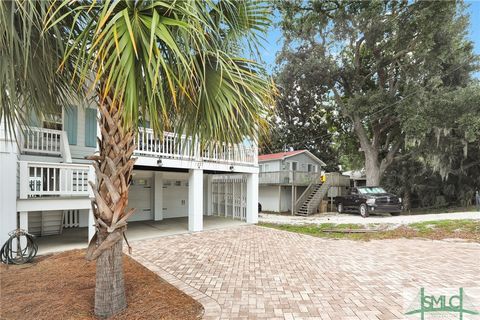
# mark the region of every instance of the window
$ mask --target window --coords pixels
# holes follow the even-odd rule
[[[44,115],[43,126],[43,128],[57,130],[62,130],[62,113],[60,109],[58,112],[48,113]]]
[[[264,172],[264,166],[265,165],[261,164],[259,166],[259,172]]]
[[[358,188],[358,192],[361,194],[377,194],[386,193],[386,192],[383,188],[379,187],[361,187],[363,188]]]
[[[294,162],[290,162],[290,170],[293,171],[297,171],[298,169],[298,162],[296,161],[292,161]]]
[[[309,172],[313,172],[314,171],[313,168],[314,166],[312,164],[308,164],[307,167],[307,171]]]
[[[269,164],[265,164],[264,167],[264,172],[269,172]]]

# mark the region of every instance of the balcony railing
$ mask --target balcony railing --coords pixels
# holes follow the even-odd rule
[[[20,169],[20,199],[25,199],[37,197],[83,196],[90,196],[90,188],[87,181],[91,180],[94,181],[93,167],[86,165],[57,163],[53,163],[26,161],[19,161]]]
[[[139,155],[171,159],[198,161],[212,162],[232,164],[240,164],[253,165],[257,164],[257,152],[255,147],[248,147],[242,144],[231,145],[229,144],[214,144],[201,150],[198,142],[193,142],[193,138],[169,132],[164,132],[162,140],[156,137],[152,129],[146,128],[140,128],[136,140],[137,148],[134,154]]]
[[[62,131],[35,127],[31,127],[25,129],[23,136],[22,144],[22,148],[24,152],[40,153],[56,155],[61,155],[62,135]]]
[[[318,181],[320,184],[320,180],[321,172],[291,171],[287,171],[263,172],[259,172],[259,184],[280,184],[309,185],[313,182]]]
[[[30,127],[28,128],[24,128],[23,133],[21,136],[21,148],[23,153],[40,154],[44,155],[61,156],[65,162],[71,162],[71,156],[67,136],[65,131],[34,127]]]

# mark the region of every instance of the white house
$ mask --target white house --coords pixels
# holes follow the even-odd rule
[[[25,135],[21,134],[18,145],[6,134],[4,126],[0,124],[0,246],[8,237],[8,232],[19,227],[39,236],[45,236],[61,233],[62,228],[88,228],[88,239],[95,233],[90,201],[91,191],[87,181],[95,179],[94,170],[85,156],[93,154],[96,150],[97,122],[97,109],[84,102],[65,107],[54,114],[50,114],[41,119],[31,116],[31,126]],[[212,215],[241,220],[250,223],[257,223],[258,183],[258,156],[255,144],[242,143],[237,145],[218,143],[213,147],[202,150],[188,137],[166,131],[162,140],[154,136],[152,129],[142,129],[138,131],[136,159],[129,197],[129,206],[138,209],[130,220],[145,220],[158,221],[178,217],[188,217],[185,228],[191,231],[202,231],[204,216]]]
[[[292,151],[261,155],[258,157],[259,169],[259,202],[263,211],[280,212],[285,212],[289,211],[298,213],[303,205],[306,203],[310,195],[316,194],[321,184],[321,177],[325,163],[319,159],[310,152],[306,150]]]

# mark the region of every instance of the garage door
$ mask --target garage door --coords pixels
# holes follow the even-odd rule
[[[184,217],[188,216],[188,190],[187,181],[181,181],[169,180],[164,182],[163,197],[163,217],[166,218]]]
[[[129,208],[135,208],[136,210],[132,217],[127,220],[130,221],[153,220],[153,214],[152,203],[151,199],[152,189],[150,181],[152,179],[146,179],[142,180],[141,184],[135,184],[130,186],[129,197]]]

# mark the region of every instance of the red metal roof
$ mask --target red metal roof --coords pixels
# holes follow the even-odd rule
[[[269,154],[259,155],[258,158],[259,161],[276,160],[286,158],[284,157],[295,155],[303,152],[307,150],[295,150],[297,151],[292,151],[284,152]]]

